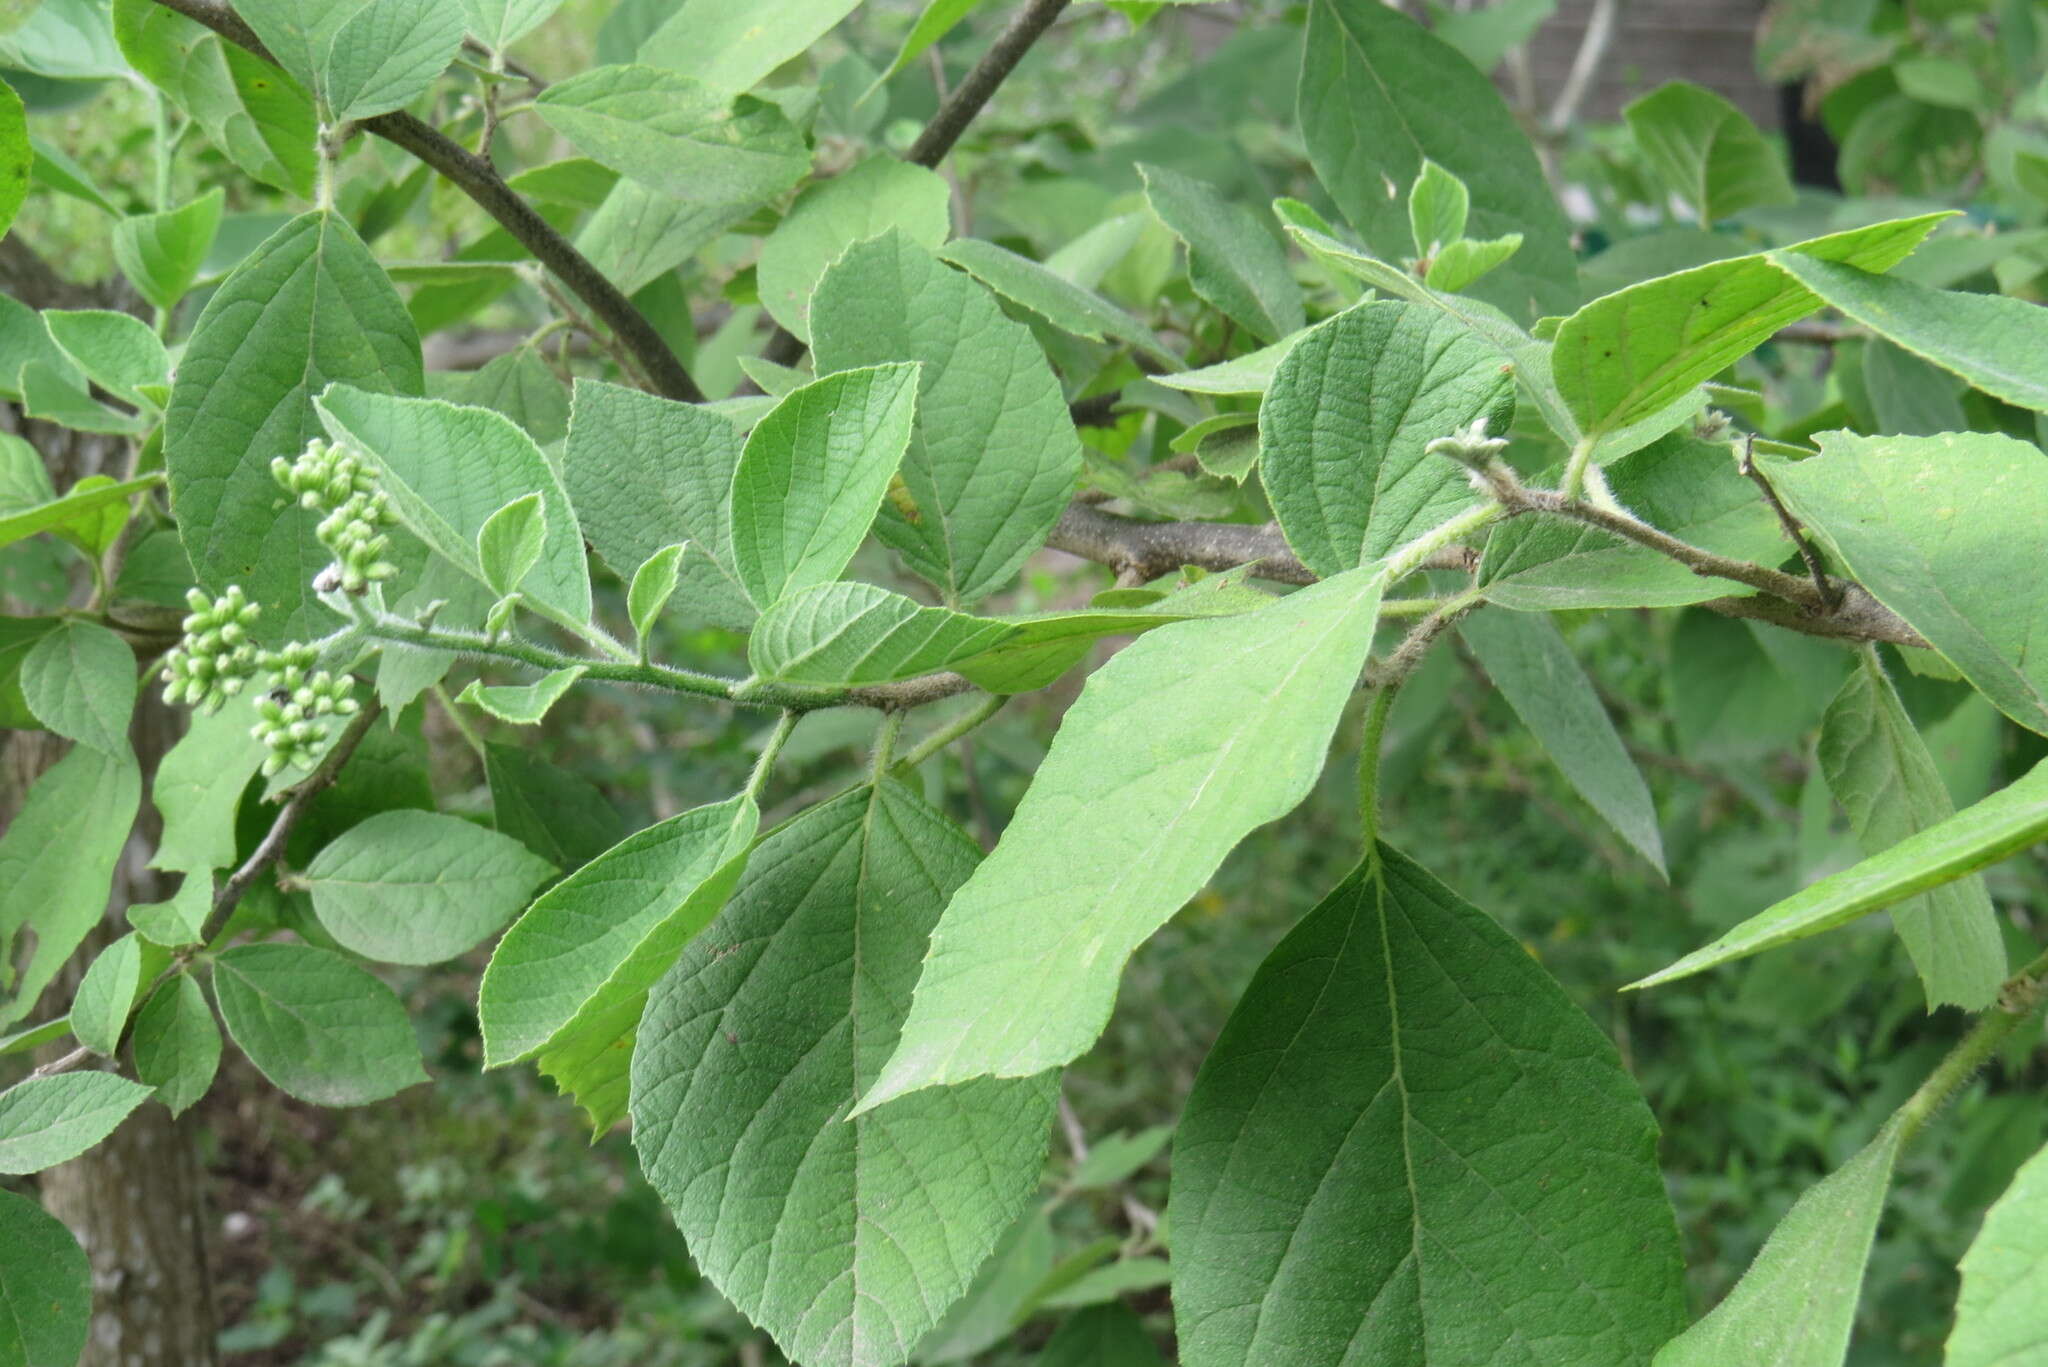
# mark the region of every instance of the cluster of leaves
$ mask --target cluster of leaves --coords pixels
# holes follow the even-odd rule
[[[1296,30],[1299,195],[1257,205],[1160,158],[1126,158],[1127,189],[1071,240],[955,235],[953,189],[930,164],[1062,4],[1033,0],[912,142],[891,145],[866,62],[786,83],[853,2],[802,0],[764,24],[728,5],[624,6],[599,36],[601,63],[508,104],[524,82],[502,51],[556,8],[541,3],[45,1],[7,50],[42,79],[134,78],[243,178],[314,205],[231,236],[222,187],[119,220],[115,259],[152,315],[0,305],[0,389],[30,418],[119,440],[127,466],[56,491],[34,447],[0,441],[0,538],[61,567],[37,614],[0,620],[0,721],[70,741],[0,841],[0,932],[29,946],[7,982],[4,1050],[77,1042],[0,1096],[0,1173],[32,1173],[85,1152],[149,1099],[181,1112],[212,1086],[226,1038],[285,1093],[330,1107],[385,1099],[427,1078],[403,1003],[367,965],[435,965],[494,942],[475,1005],[488,1067],[532,1061],[604,1131],[629,1118],[639,1163],[708,1278],[800,1364],[960,1360],[1039,1309],[1073,1309],[1042,1361],[1156,1362],[1125,1293],[1170,1283],[1180,1359],[1191,1364],[1390,1361],[1841,1363],[1873,1234],[1901,1150],[2048,993],[2038,945],[2016,973],[1983,870],[2048,836],[2048,766],[1958,809],[1880,643],[2031,735],[2048,735],[2048,666],[2029,650],[2048,513],[2048,322],[2025,288],[1986,234],[1917,205],[1804,230],[1769,142],[1718,96],[1673,85],[1628,110],[1639,160],[1720,245],[1683,269],[1579,260],[1536,153],[1466,51],[1375,0],[1313,0]],[[1684,1270],[1649,1107],[1609,1038],[1514,937],[1385,839],[1382,744],[1454,634],[1558,768],[1634,856],[1664,869],[1664,826],[1629,747],[1553,615],[1697,608],[1775,624],[1765,633],[1685,610],[1730,709],[1800,668],[1823,680],[1817,768],[1865,854],[1634,985],[1664,984],[1888,911],[1929,1004],[1976,1019],[1855,1157],[1799,1200],[1722,1304],[1687,1328]],[[1167,1221],[1054,1265],[1040,1178],[1062,1070],[1103,1034],[1130,955],[1204,888],[1231,850],[1313,788],[1363,677],[1362,859],[1270,954],[1223,1024],[1173,1132]],[[571,692],[624,685],[777,716],[738,789],[629,833],[590,788],[512,749],[484,749],[491,822],[424,808],[405,757],[429,702],[464,727],[540,727]],[[987,857],[916,775],[1015,696],[1062,684],[1106,637],[1137,637],[1088,676]],[[154,771],[155,867],[181,880],[95,958],[64,1013],[21,1025],[100,917],[143,798],[129,724],[153,672],[202,711]],[[2039,1156],[2017,1175],[1966,1259],[1950,1364],[1992,1363],[2044,1332],[2030,1277],[2045,1186]],[[0,1193],[3,1299],[57,1309],[0,1327],[0,1346],[35,1364],[75,1357],[91,1299],[82,1252],[29,1200]],[[874,718],[869,771],[764,828],[763,805],[798,719],[832,708]],[[429,375],[420,340],[526,284],[556,300],[561,318],[473,376]],[[370,248],[422,195],[431,165],[499,219],[448,261],[387,265]],[[704,401],[661,328],[715,277],[745,325],[726,340],[758,393]],[[1856,328],[1860,363],[1808,386],[1746,383],[1781,329],[1826,309]],[[579,153],[512,179],[416,118],[456,101],[484,148],[522,110]],[[997,601],[1047,544],[1108,563],[1122,582],[1084,605],[1017,613]],[[1072,1185],[1116,1183],[1168,1142],[1164,1131],[1096,1148]],[[683,627],[744,633],[744,677],[671,652]],[[567,322],[601,347],[569,386],[539,344]],[[895,72],[973,7],[939,3],[907,35]],[[1931,392],[1955,419],[1930,434],[1887,416]],[[383,135],[427,166],[386,165],[350,134]],[[0,135],[24,185],[47,157]]]

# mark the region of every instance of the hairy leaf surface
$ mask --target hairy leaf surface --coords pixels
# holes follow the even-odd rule
[[[1140,164],[1138,168],[1152,210],[1187,247],[1191,282],[1197,294],[1260,340],[1269,343],[1301,329],[1305,322],[1300,289],[1278,242],[1250,210],[1227,199],[1212,186],[1168,168]]]
[[[299,1099],[330,1107],[354,1106],[381,1100],[426,1079],[413,1027],[396,995],[383,982],[336,952],[301,944],[267,942],[238,945],[220,953],[214,961],[214,985],[221,1016],[229,1035],[268,1080]]]
[[[377,961],[415,965],[437,963],[467,951],[507,924],[554,868],[514,839],[451,815],[409,811],[378,812],[322,847],[302,875],[321,923],[344,947]]]
[[[541,1068],[557,1078],[604,1130],[625,1112],[628,1063],[648,990],[716,913],[737,881],[758,827],[759,813],[752,800],[743,797],[691,810],[634,834],[589,862],[541,896],[502,939],[483,978],[478,1005],[487,1068],[538,1055]]]
[[[1986,1213],[1982,1227],[1960,1265],[1962,1285],[1945,1359],[1946,1367],[2018,1367],[2039,1355],[2048,1341],[2048,1302],[2040,1294],[2043,1276],[2048,1274],[2048,1150],[2041,1151],[2022,1166],[2003,1195]]]
[[[911,439],[918,389],[918,367],[910,364],[886,364],[833,374],[787,394],[750,433],[733,476],[731,523],[735,573],[756,606],[765,609],[791,593],[836,580],[863,541]]]
[[[40,1171],[77,1156],[109,1135],[129,1113],[150,1096],[152,1089],[109,1072],[82,1070],[28,1079],[0,1094],[0,1173],[23,1174]]]
[[[1644,987],[1675,979],[1794,940],[1822,932],[1972,874],[2048,837],[2048,762],[2044,762],[2006,788],[1902,840],[1846,870],[1827,877],[1745,921],[1712,943],[1631,986]]]
[[[1306,332],[1278,365],[1259,413],[1259,461],[1266,488],[1287,542],[1308,566],[1324,577],[1353,568],[1440,524],[1475,501],[1465,468],[1453,460],[1425,453],[1427,443],[1463,430],[1482,417],[1496,435],[1508,430],[1514,391],[1512,370],[1494,349],[1440,313],[1403,301],[1380,301],[1357,306]]]
[[[248,256],[212,296],[196,323],[178,367],[163,428],[173,510],[199,583],[213,594],[238,583],[266,610],[256,630],[268,641],[309,636],[334,617],[311,599],[311,580],[332,558],[313,536],[319,515],[296,506],[275,483],[269,464],[275,457],[295,458],[311,438],[324,435],[312,399],[334,381],[379,394],[419,395],[424,382],[417,334],[393,285],[347,222],[335,213],[316,211],[293,220]]]
[[[1893,1124],[1847,1163],[1803,1194],[1782,1219],[1739,1283],[1715,1309],[1656,1354],[1652,1367],[1724,1367],[1733,1363],[1769,1363],[1776,1367],[1840,1367],[1848,1345],[1865,1268],[1903,1133]]]
[[[2039,570],[2048,560],[2048,458],[2035,445],[1996,433],[1960,433],[1929,437],[1860,437],[1843,432],[1820,435],[1821,456],[1801,461],[1765,460],[1767,473],[1790,508],[1869,592],[1913,626],[2005,714],[2031,730],[2048,734],[2048,655],[2035,644],[2048,632],[2048,587]]]
[[[895,233],[851,247],[822,280],[817,290],[814,348],[821,373],[892,361],[920,362],[917,425],[901,469],[910,506],[887,505],[876,531],[915,571],[938,586],[949,606],[966,606],[1005,584],[1048,534],[1072,492],[1081,469],[1081,448],[1057,380],[1029,329],[1005,317],[987,290],[949,268],[903,234]]]
[[[1036,1187],[1054,1103],[1053,1079],[987,1080],[897,1101],[848,1121],[849,1110],[878,1072],[896,1040],[933,922],[978,859],[971,840],[905,788],[889,783],[857,789],[805,813],[763,841],[724,914],[692,945],[650,998],[632,1071],[633,1138],[642,1163],[711,1279],[800,1362],[887,1367],[907,1360],[918,1339],[959,1296]]]
[[[1297,108],[1302,135],[1318,178],[1376,254],[1399,261],[1412,246],[1405,196],[1427,158],[1459,178],[1470,188],[1469,236],[1488,239],[1519,231],[1526,240],[1518,253],[1474,288],[1474,293],[1522,319],[1567,311],[1578,299],[1568,225],[1526,139],[1494,86],[1453,48],[1380,0],[1315,0],[1310,8]]]
[[[1829,789],[1848,815],[1864,854],[1877,856],[1911,835],[1954,816],[1955,809],[1939,769],[1873,652],[1866,650],[1824,716],[1817,754]],[[1890,917],[1922,978],[1930,1008],[1950,1003],[1975,1012],[1992,1004],[2006,975],[2006,953],[1996,914],[1982,879],[1971,874],[1893,906]]]
[[[380,467],[379,485],[406,526],[438,554],[480,582],[488,583],[477,549],[479,532],[501,507],[531,492],[543,494],[547,524],[540,558],[521,584],[523,596],[577,623],[590,620],[590,587],[581,531],[554,464],[518,425],[495,411],[434,400],[396,397],[335,385],[316,398],[316,406],[336,441],[346,441],[373,457]]]
[[[1546,617],[1484,612],[1465,619],[1458,629],[1496,687],[1576,789],[1624,840],[1662,873],[1665,861],[1656,811],[1648,788],[1591,682],[1553,622]]]
[[[999,621],[921,605],[902,595],[864,583],[842,582],[821,585],[787,597],[763,615],[748,643],[749,662],[759,676],[786,682],[848,687],[882,683],[939,671],[981,654],[1018,634],[1018,627]]]
[[[24,1367],[75,1367],[86,1346],[93,1300],[91,1263],[65,1225],[25,1196],[0,1189],[0,1359]]]

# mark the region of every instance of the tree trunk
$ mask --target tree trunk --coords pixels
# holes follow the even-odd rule
[[[137,1109],[110,1138],[81,1157],[40,1174],[42,1205],[71,1229],[91,1258],[95,1308],[82,1367],[214,1367],[217,1323],[206,1240],[208,1221],[190,1115],[176,1122],[161,1105],[151,1102]],[[166,892],[146,863],[158,833],[154,811],[145,803],[142,819],[116,870],[107,920],[90,936],[43,999],[61,1014],[93,953],[128,929],[123,912],[132,903],[159,900]],[[123,301],[63,280],[17,238],[0,241],[0,287],[31,307],[120,307]],[[12,409],[0,415],[0,429],[19,432],[38,447],[60,489],[120,458],[120,444],[22,420]],[[0,734],[0,829],[13,820],[33,780],[60,757],[64,743],[40,732]],[[178,732],[179,722],[146,684],[131,734],[146,783]]]

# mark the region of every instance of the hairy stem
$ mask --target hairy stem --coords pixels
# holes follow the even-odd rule
[[[2048,953],[2043,953],[2006,981],[1993,1008],[1987,1010],[1895,1114],[1904,1139],[1910,1140],[1990,1058],[2004,1040],[2034,1015],[2048,995]]]
[[[1009,700],[1009,695],[991,694],[974,707],[946,724],[917,744],[897,762],[906,769],[913,769],[943,748],[971,732],[993,717]]]

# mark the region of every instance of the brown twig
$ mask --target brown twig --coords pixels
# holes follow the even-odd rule
[[[905,154],[905,161],[928,168],[936,167],[1041,35],[1072,0],[1028,0],[960,84],[945,95],[940,107]],[[785,366],[794,364],[807,351],[807,344],[785,328],[778,328],[763,349],[763,359]]]
[[[1820,557],[1769,481],[1753,460],[1754,435],[1743,440],[1737,460],[1738,471],[1757,485],[1763,497],[1774,513],[1787,537],[1795,546],[1810,575],[1823,604],[1831,611],[1839,604],[1840,594],[1831,583]]]
[[[936,167],[1033,45],[1067,7],[1071,0],[1028,0],[967,76],[951,91],[905,155],[908,162],[929,168]]]
[[[690,402],[704,402],[705,396],[655,328],[617,286],[507,185],[491,164],[412,115],[400,110],[361,121],[360,126],[409,152],[460,189],[543,263],[615,333],[636,358],[662,396]],[[159,4],[198,23],[266,61],[276,62],[252,29],[223,0],[155,0]]]

